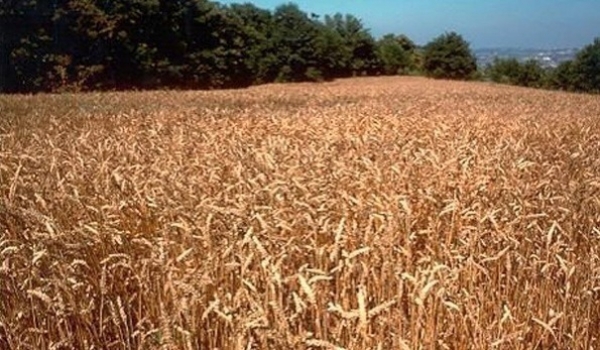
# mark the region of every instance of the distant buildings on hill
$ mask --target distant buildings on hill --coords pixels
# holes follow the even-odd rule
[[[579,49],[574,48],[558,49],[534,49],[512,48],[487,48],[483,49],[475,49],[474,52],[477,58],[478,65],[482,68],[493,62],[495,58],[515,58],[520,61],[524,61],[532,59],[537,60],[544,68],[553,68],[558,66],[562,62],[573,59],[577,53]]]

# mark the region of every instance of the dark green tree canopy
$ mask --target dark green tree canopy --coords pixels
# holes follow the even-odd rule
[[[376,43],[374,38],[364,26],[361,20],[350,14],[344,15],[339,12],[332,16],[326,15],[324,19],[324,26],[337,37],[341,45],[339,53],[339,63],[336,68],[336,76],[352,76],[368,74],[374,74],[378,69],[378,59],[376,53]]]
[[[576,90],[581,91],[585,91],[600,92],[600,37],[595,39],[593,43],[583,48],[577,55],[572,64],[573,84]]]
[[[493,81],[499,83],[517,85],[527,87],[533,87],[538,88],[546,85],[547,74],[538,61],[532,60],[528,60],[522,63],[515,58],[496,58],[493,63],[486,67],[486,75]]]
[[[363,74],[374,74],[379,71],[375,40],[359,19],[351,15],[337,14],[320,19],[318,15],[308,14],[292,3],[283,4],[272,11],[259,8],[251,4],[233,4],[226,6],[207,0],[0,0],[0,91],[15,92],[104,89],[157,88],[206,88],[239,87],[276,81],[304,81],[328,79]]]
[[[569,60],[561,63],[553,70],[549,72],[548,81],[548,87],[561,90],[568,91],[576,91],[575,80],[575,69],[573,61]]]
[[[395,35],[395,39],[404,50],[408,52],[413,52],[417,49],[417,45],[407,36],[403,34],[399,34],[401,35]]]
[[[414,56],[416,47],[414,43],[404,35],[398,36],[391,34],[386,34],[377,42],[377,52],[382,67],[383,73],[387,75],[406,74],[415,68]]]
[[[424,47],[419,47],[405,35],[389,34],[376,40],[360,19],[350,14],[337,13],[323,17],[302,11],[295,3],[285,3],[271,11],[248,3],[224,5],[207,0],[0,0],[0,92],[24,92],[180,88],[188,89],[237,88],[278,81],[319,81],[346,77],[367,75],[424,74],[434,78],[467,79],[478,76],[476,61],[466,41],[458,34],[453,32],[440,35]],[[576,58],[550,71],[543,69],[534,61],[522,63],[512,60],[497,61],[485,70],[488,80],[533,87],[547,87],[576,91],[600,91],[600,38],[579,52]]]
[[[435,78],[452,79],[460,79],[458,80],[470,79],[477,69],[476,59],[472,52],[468,43],[458,34],[454,32],[450,32],[437,37],[425,46],[423,61],[423,67],[427,75]]]

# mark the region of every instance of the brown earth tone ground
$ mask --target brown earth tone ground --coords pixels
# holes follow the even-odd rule
[[[600,348],[600,97],[473,83],[435,81],[418,78],[364,78],[317,84],[269,85],[238,91],[97,93],[73,95],[0,96],[0,349],[596,349]]]

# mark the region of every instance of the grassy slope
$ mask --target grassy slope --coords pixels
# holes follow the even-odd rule
[[[271,85],[236,91],[115,93],[0,97],[0,348],[71,348],[142,349],[162,348],[209,349],[365,348],[533,349],[589,349],[600,345],[600,101],[597,97],[470,83],[432,81],[419,78],[366,78],[322,84]]]

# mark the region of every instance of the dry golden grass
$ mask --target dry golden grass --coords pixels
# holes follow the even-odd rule
[[[0,349],[600,349],[600,99],[596,97],[469,83],[431,81],[418,78],[366,78],[321,84],[271,85],[236,91],[115,93],[0,97]]]

